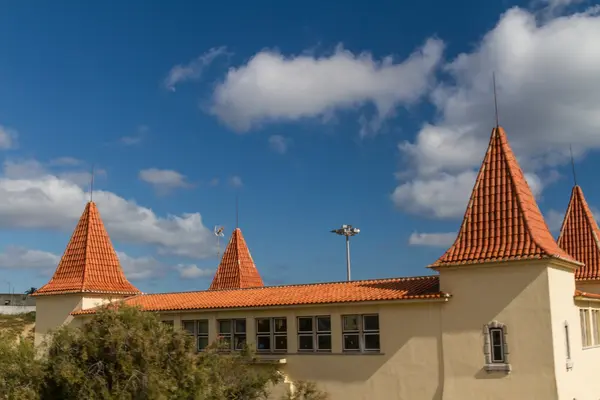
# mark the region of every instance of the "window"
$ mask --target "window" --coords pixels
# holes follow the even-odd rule
[[[256,318],[256,349],[260,352],[287,352],[287,319],[284,317],[278,317],[276,318]]]
[[[182,329],[186,331],[189,335],[193,336],[196,344],[197,351],[203,351],[209,344],[208,331],[209,333],[209,321],[206,319],[202,319],[200,320],[186,320],[182,321]]]
[[[497,321],[493,321],[484,326],[483,332],[484,336],[484,350],[485,362],[484,369],[489,372],[500,371],[507,372],[511,372],[511,365],[509,364],[508,357],[509,356],[507,342],[507,330],[506,325],[502,324]]]
[[[162,320],[164,321],[160,321],[164,324],[170,327],[173,327],[174,325],[174,321],[172,320]]]
[[[590,322],[589,309],[580,309],[580,319],[581,327],[582,343],[582,347],[590,347],[592,344],[592,338]]]
[[[342,328],[343,332],[342,339],[343,350],[350,352],[354,351],[373,352],[380,351],[380,343],[379,318],[378,314],[373,314],[369,315],[346,315],[342,316]]]
[[[298,352],[312,352],[316,351],[321,352],[331,352],[332,347],[331,332],[331,316],[305,316],[301,317],[298,317]]]
[[[218,320],[218,330],[219,336],[226,348],[237,350],[242,350],[246,344],[246,319],[232,319],[230,320]]]
[[[592,325],[591,323],[592,330],[593,344],[596,345],[600,345],[600,318],[599,314],[600,310],[596,309],[591,309]]]

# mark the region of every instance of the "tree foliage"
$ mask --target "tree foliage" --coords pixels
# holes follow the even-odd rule
[[[154,314],[130,307],[121,307],[117,310],[106,307],[97,313],[80,328],[65,326],[52,333],[43,350],[36,352],[31,342],[0,341],[0,399],[11,400],[184,400],[253,400],[266,399],[269,394],[269,387],[280,382],[280,374],[274,365],[254,365],[254,354],[249,350],[234,353],[224,352],[217,346],[212,346],[204,352],[197,353],[189,335],[160,322]],[[301,389],[285,398],[292,400],[322,400],[327,398],[313,386],[308,390]]]

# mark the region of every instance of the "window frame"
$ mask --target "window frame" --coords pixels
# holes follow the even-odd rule
[[[219,340],[221,344],[226,340],[228,341],[229,345],[229,349],[223,347],[219,350],[224,351],[240,351],[244,348],[247,343],[247,332],[248,324],[246,318],[227,318],[225,319],[217,319],[217,324],[216,328]],[[230,332],[221,332],[221,322],[229,322]],[[244,322],[244,327],[243,332],[239,331],[238,330],[237,322]],[[243,346],[241,347],[236,346],[236,343],[243,343]],[[243,341],[239,342],[236,340],[239,338],[243,338]]]
[[[502,372],[509,373],[513,370],[509,361],[509,354],[507,340],[507,326],[495,320],[483,326],[484,346],[484,369],[488,372]],[[494,349],[500,347],[502,357],[499,359],[495,358]],[[500,333],[499,337],[500,343],[496,343],[496,335],[493,333]]]
[[[381,338],[380,317],[378,313],[369,313],[367,314],[345,314],[341,315],[342,323],[342,351],[346,353],[381,353]],[[358,336],[358,348],[354,349],[346,348],[346,336]],[[377,329],[366,329],[365,319],[369,317],[377,317]],[[380,345],[376,348],[367,348],[367,342],[366,338],[369,336],[376,336]],[[357,318],[356,329],[348,329],[346,326],[346,319],[352,317]]]
[[[287,317],[279,317],[259,317],[255,318],[256,336],[256,351],[262,353],[288,353],[288,324]],[[258,338],[269,338],[269,349],[258,349]],[[269,323],[269,331],[259,331],[259,321],[265,321],[266,319]],[[285,338],[285,349],[277,349],[277,338]],[[277,321],[285,321],[285,331],[277,331]]]
[[[209,340],[210,320],[205,318],[199,319],[187,320],[181,320],[181,329],[185,331],[194,338],[195,347],[197,352],[205,351],[206,348],[210,345]],[[206,332],[200,332],[200,323],[206,323]],[[187,329],[185,326],[186,323],[193,323],[193,332]],[[206,346],[200,347],[200,339],[206,339]],[[167,321],[162,321],[165,323]]]
[[[332,353],[332,342],[331,315],[306,315],[297,317],[297,338],[298,336],[297,351],[300,353]],[[311,349],[302,349],[300,346],[301,337],[311,337]],[[300,330],[300,319],[311,320],[311,330]],[[329,348],[320,348],[318,339],[323,337],[329,337]],[[329,330],[320,330],[319,325],[319,319],[325,319],[329,320]]]

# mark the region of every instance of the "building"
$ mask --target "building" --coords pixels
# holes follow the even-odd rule
[[[574,187],[558,241],[553,238],[500,126],[494,130],[455,242],[436,262],[429,266],[434,275],[373,280],[265,287],[239,228],[234,231],[209,290],[183,293],[143,294],[126,279],[94,203],[88,203],[52,279],[35,293],[37,300],[36,343],[40,342],[47,331],[65,323],[83,324],[101,303],[118,300],[158,313],[161,319],[193,334],[200,350],[222,335],[234,350],[246,341],[255,346],[264,362],[278,363],[290,388],[298,380],[312,380],[336,400],[413,400],[558,399],[597,400],[600,396],[600,379],[596,379],[600,364],[600,233],[579,186]]]

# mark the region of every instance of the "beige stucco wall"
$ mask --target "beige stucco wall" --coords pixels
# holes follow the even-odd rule
[[[383,399],[388,400],[441,399],[440,376],[440,321],[441,311],[446,304],[439,302],[397,303],[362,305],[358,304],[253,310],[237,310],[213,312],[173,314],[160,315],[163,320],[174,320],[175,326],[179,327],[182,320],[209,319],[210,341],[217,339],[217,319],[247,318],[247,339],[250,345],[255,345],[255,327],[254,318],[265,317],[286,317],[288,322],[288,353],[277,356],[286,359],[286,364],[282,365],[281,371],[293,381],[306,380],[317,382],[320,388],[327,391],[333,400],[364,400]],[[342,352],[342,314],[368,314],[379,313],[381,354],[350,354]],[[297,316],[331,315],[332,329],[332,354],[297,353]]]
[[[113,300],[113,298],[107,298],[103,296],[84,296],[80,294],[68,294],[64,295],[45,295],[36,297],[36,308],[35,345],[38,346],[44,342],[50,332],[65,324],[73,324],[73,318],[70,313],[77,310],[93,308]],[[81,320],[77,320],[76,323]]]
[[[521,262],[483,265],[475,267],[446,268],[440,271],[441,289],[454,295],[444,308],[442,318],[443,400],[482,400],[533,399],[548,400],[557,399],[557,390],[554,375],[553,338],[552,334],[547,265],[542,263]],[[495,320],[506,325],[509,360],[513,372],[488,372],[484,370],[485,360],[484,355],[483,326]]]
[[[600,294],[600,282],[594,281],[577,281],[576,284],[577,289],[586,292],[591,293]]]

